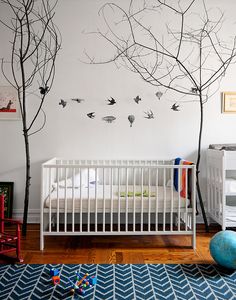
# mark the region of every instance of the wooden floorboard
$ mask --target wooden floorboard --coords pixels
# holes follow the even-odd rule
[[[45,251],[39,251],[39,225],[30,224],[28,227],[27,236],[22,238],[22,255],[24,259],[24,263],[43,263],[74,263],[78,264],[85,263],[90,264],[94,263],[101,264],[122,264],[129,263],[133,264],[154,263],[213,263],[209,250],[209,242],[211,238],[220,228],[210,226],[210,233],[205,233],[203,226],[199,225],[197,231],[197,248],[195,252],[191,247],[191,237],[185,236],[105,236],[59,237],[45,237]],[[0,263],[8,263],[9,261],[0,258]]]

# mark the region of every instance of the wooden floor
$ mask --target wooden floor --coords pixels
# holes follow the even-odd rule
[[[84,237],[47,237],[45,240],[45,251],[39,251],[39,225],[28,225],[27,237],[22,237],[22,255],[24,259],[24,263],[85,263],[90,264],[94,263],[101,264],[117,264],[132,263],[134,264],[145,263],[212,263],[213,261],[209,252],[209,242],[211,238],[219,229],[219,227],[210,227],[210,233],[205,233],[203,226],[198,226],[197,233],[197,248],[195,252],[191,247],[191,238],[186,236],[126,236]],[[6,263],[10,261],[0,259],[0,263]]]

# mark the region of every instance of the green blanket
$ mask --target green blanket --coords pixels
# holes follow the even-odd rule
[[[142,193],[140,192],[135,192],[135,195],[134,192],[128,191],[128,193],[124,192],[120,192],[120,196],[123,197],[127,197],[125,196],[131,197],[135,196],[134,195],[138,197],[141,197],[142,195]],[[148,190],[144,190],[143,193],[143,197],[149,197],[149,193]],[[150,193],[150,197],[155,197],[155,193]]]

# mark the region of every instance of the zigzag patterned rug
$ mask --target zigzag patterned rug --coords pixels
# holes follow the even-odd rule
[[[136,299],[158,299],[162,300],[175,299],[199,299],[203,300],[228,299],[236,299],[236,272],[231,271],[212,265],[165,265],[161,264],[137,265],[85,265],[0,265],[0,300],[13,299],[21,300],[28,299],[33,300],[38,299],[42,300],[73,299],[97,299],[106,300],[115,299],[119,300],[123,299],[127,299],[131,300]],[[69,293],[71,286],[68,278],[75,276],[75,270],[83,274],[86,273],[97,276],[97,284],[93,287],[87,288],[84,296],[76,294],[72,297]],[[60,277],[61,281],[59,285],[53,286],[49,270],[53,267],[60,269]]]

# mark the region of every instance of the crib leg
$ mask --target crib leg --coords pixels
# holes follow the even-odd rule
[[[192,247],[195,252],[196,249],[196,235],[197,234],[193,233],[192,238]]]
[[[43,251],[44,249],[44,238],[43,233],[40,233],[40,250]]]

